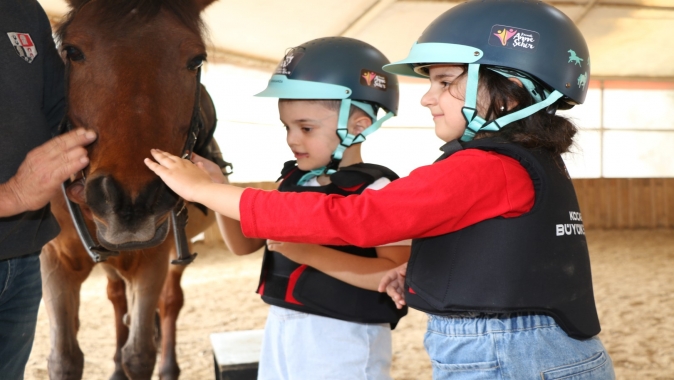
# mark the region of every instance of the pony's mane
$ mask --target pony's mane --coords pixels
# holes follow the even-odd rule
[[[78,3],[65,17],[57,29],[56,36],[59,41],[63,41],[65,37],[68,26],[79,11],[86,5],[90,3],[95,2],[97,16],[98,16],[97,22],[114,26],[118,26],[129,27],[130,25],[143,23],[152,19],[158,15],[162,8],[164,8],[175,16],[189,29],[200,36],[203,36],[204,25],[200,17],[200,9],[194,0],[101,0],[97,1],[91,0],[83,0]]]

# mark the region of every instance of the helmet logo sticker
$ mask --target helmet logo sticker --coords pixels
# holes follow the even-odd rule
[[[366,69],[361,69],[360,84],[368,87],[372,87],[383,91],[387,91],[387,78],[385,75],[374,72]]]
[[[304,55],[304,48],[296,47],[287,50],[283,60],[280,62],[275,71],[275,74],[284,75],[291,75],[293,70]]]
[[[506,28],[501,29],[503,30],[498,30],[496,34],[495,32],[494,35],[495,35],[501,39],[502,46],[506,46],[508,40],[517,33],[517,31],[513,29],[506,30]]]
[[[489,44],[493,46],[499,46],[511,49],[525,51],[533,51],[536,47],[540,39],[540,35],[538,32],[510,26],[500,25],[497,24],[492,27],[489,39]]]
[[[568,52],[570,54],[569,58],[568,63],[574,62],[574,64],[578,64],[577,65],[582,67],[581,63],[583,60],[583,59],[577,56],[575,51],[570,49]]]
[[[585,72],[578,77],[577,83],[579,88],[583,88],[586,86],[587,78],[587,72]]]

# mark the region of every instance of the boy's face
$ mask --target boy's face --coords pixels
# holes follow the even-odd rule
[[[338,112],[330,109],[321,104],[308,101],[296,100],[279,102],[279,114],[287,132],[287,143],[294,155],[301,170],[307,171],[322,167],[328,164],[334,151],[339,143],[339,139],[336,133],[338,117]]]

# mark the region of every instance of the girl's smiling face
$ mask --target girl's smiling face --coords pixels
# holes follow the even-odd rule
[[[430,66],[429,70],[430,88],[426,94],[421,98],[421,104],[426,107],[431,111],[435,125],[435,132],[438,137],[446,142],[452,141],[461,137],[466,127],[466,121],[461,112],[464,102],[466,90],[466,75],[462,75],[465,67],[464,65],[451,65],[438,65]]]
[[[333,153],[339,143],[339,139],[336,133],[338,117],[338,112],[330,109],[319,103],[308,101],[297,100],[293,101],[279,102],[279,108],[280,118],[287,132],[287,143],[296,158],[298,166],[301,170],[307,171],[326,166],[330,161]]]

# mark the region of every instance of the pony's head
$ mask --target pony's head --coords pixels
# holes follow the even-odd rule
[[[214,0],[136,0],[118,1],[96,0],[69,0],[72,9],[58,31],[61,54],[67,65],[68,77],[68,118],[73,126],[95,130],[99,139],[89,147],[90,163],[84,181],[75,182],[67,191],[70,200],[85,206],[96,225],[99,243],[108,249],[117,250],[139,249],[157,245],[166,238],[169,228],[168,216],[179,200],[143,162],[153,147],[180,155],[188,136],[197,90],[197,71],[206,57],[200,12]]]

